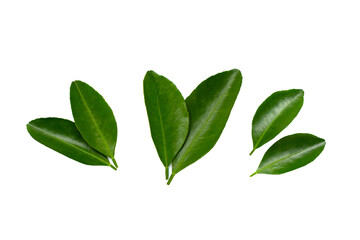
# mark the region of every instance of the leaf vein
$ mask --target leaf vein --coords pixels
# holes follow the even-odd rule
[[[165,162],[165,166],[169,166],[167,155],[167,144],[165,136],[163,120],[162,114],[160,108],[159,100],[158,98],[158,94],[155,94],[156,97],[155,98],[156,100],[158,113],[160,121],[161,129],[162,138],[164,146],[163,153],[164,151]],[[155,88],[155,83],[152,78],[153,85],[152,83],[152,86],[154,91],[158,93]]]

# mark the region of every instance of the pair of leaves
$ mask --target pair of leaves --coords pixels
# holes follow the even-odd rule
[[[42,118],[31,121],[27,125],[28,132],[35,140],[52,149],[64,155],[81,163],[89,165],[103,165],[112,167],[114,170],[118,167],[114,157],[117,135],[117,125],[112,110],[101,95],[89,85],[80,81],[75,81],[71,84],[70,91],[70,97],[71,107],[75,123],[65,119],[57,118]],[[115,166],[110,163],[108,157],[111,158]]]
[[[172,169],[172,173],[167,183],[170,184],[174,176],[180,171],[198,160],[213,148],[220,136],[224,128],[241,87],[242,80],[241,71],[234,69],[213,75],[204,81],[184,100],[180,92],[172,82],[164,77],[159,75],[152,71],[147,72],[144,81],[144,93],[145,101],[152,137],[159,156],[166,169],[166,180],[168,177],[168,169],[171,163]]]
[[[274,93],[261,104],[257,110],[253,119],[252,126],[253,149],[250,154],[251,155],[255,150],[271,140],[290,124],[297,115],[301,109],[304,101],[304,90],[292,89],[285,91],[279,91]],[[325,140],[310,134],[294,134],[281,139],[271,146],[265,154],[256,172],[251,175],[252,176],[258,173],[271,174],[282,174],[296,169],[306,165],[316,159],[323,150],[325,146]]]

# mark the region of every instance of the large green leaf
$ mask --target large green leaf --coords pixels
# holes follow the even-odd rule
[[[236,69],[232,70],[223,72],[215,75],[202,82],[191,94],[186,100],[186,103],[189,114],[190,120],[189,132],[184,145],[172,163],[172,174],[168,182],[169,185],[176,173],[195,162],[211,150],[219,138],[224,128],[241,87],[242,79],[241,72]]]
[[[275,92],[262,103],[257,110],[253,119],[252,125],[252,129],[253,149],[250,154],[251,155],[255,150],[263,145],[272,139],[280,133],[284,129],[288,126],[297,115],[301,108],[303,104],[304,98],[304,94],[303,90],[297,89],[291,89],[291,90]]]
[[[74,123],[68,120],[57,118],[41,118],[32,121],[27,124],[27,129],[30,134],[35,140],[48,147],[60,153],[81,163],[89,165],[102,165],[109,166],[116,170],[110,163],[107,157],[97,151],[88,145],[85,141],[76,127]]]
[[[89,85],[81,81],[75,81],[71,83],[70,92],[70,99],[72,111],[76,126],[87,143],[94,148],[106,156],[110,157],[117,168],[117,164],[114,158],[117,135],[117,125],[112,110],[101,95]]]
[[[151,135],[159,156],[166,170],[166,179],[168,179],[168,169],[170,164],[184,143],[188,133],[189,123],[189,117],[185,101],[179,90],[177,88],[172,82],[163,76],[158,75],[153,71],[148,71],[145,76],[144,81],[144,97],[151,131]]]
[[[265,154],[256,172],[251,175],[252,176],[258,173],[269,174],[280,174],[288,172],[304,166],[316,159],[324,149],[326,143],[324,139],[322,139],[310,134],[298,133],[300,134],[296,134],[284,137],[271,146]]]

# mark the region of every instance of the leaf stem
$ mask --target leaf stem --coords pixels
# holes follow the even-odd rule
[[[169,176],[169,168],[167,165],[165,168],[165,172],[166,180],[168,180]]]
[[[112,165],[110,164],[109,166],[116,171],[118,169],[116,168]]]
[[[167,185],[171,185],[170,184],[173,179],[175,175],[175,173],[172,173],[167,183]]]
[[[249,155],[251,156],[252,154],[256,149],[254,148],[250,153]]]
[[[258,173],[256,172],[254,172],[254,173],[249,176],[252,177]]]
[[[114,157],[112,158],[111,158],[116,168],[118,168],[118,165]]]

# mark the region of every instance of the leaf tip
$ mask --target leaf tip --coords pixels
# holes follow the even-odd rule
[[[82,81],[79,80],[75,80],[71,82],[71,86],[73,86]]]
[[[151,76],[152,77],[159,75],[154,71],[152,70],[148,70],[145,75],[144,80],[145,82],[145,78],[146,79]]]
[[[302,89],[293,89],[293,91],[295,91],[297,96],[304,97],[304,90]]]
[[[232,69],[227,72],[230,72],[235,75],[239,75],[242,79],[242,74],[240,70],[235,68]]]
[[[239,73],[240,73],[240,70],[236,68],[234,68],[228,71],[236,73],[234,72]]]
[[[26,128],[29,133],[30,133],[30,132],[34,126],[35,121],[42,119],[40,117],[39,119],[35,119],[30,121],[26,124]]]

